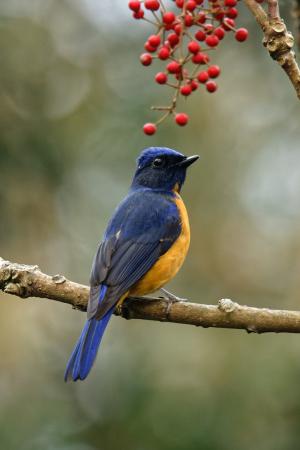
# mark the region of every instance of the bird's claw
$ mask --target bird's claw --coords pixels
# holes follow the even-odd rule
[[[160,289],[163,294],[163,297],[166,301],[166,310],[165,314],[166,320],[168,320],[171,307],[174,303],[183,302],[188,301],[185,299],[183,299],[173,294],[166,290],[161,288],[162,289]]]
[[[170,292],[162,288],[160,290],[163,294],[163,298],[164,298],[170,302],[171,303],[182,302],[186,302],[187,300],[188,299],[181,298]]]
[[[115,313],[116,315],[124,318],[127,320],[128,320],[131,318],[130,315],[130,310],[127,305],[126,302],[120,302],[115,308]]]
[[[115,311],[116,315],[121,316],[122,316],[123,309],[122,305],[123,307],[122,303],[118,303],[115,308]]]

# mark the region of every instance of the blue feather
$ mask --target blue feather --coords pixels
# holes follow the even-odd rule
[[[72,379],[76,382],[78,379],[83,380],[87,377],[91,369],[97,354],[105,330],[114,309],[112,307],[104,316],[101,320],[99,320],[92,318],[87,321],[75,346],[67,365],[64,377],[65,381]],[[103,299],[107,290],[107,286],[101,286],[99,304]]]

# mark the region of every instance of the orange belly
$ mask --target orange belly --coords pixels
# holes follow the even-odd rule
[[[159,259],[153,266],[129,291],[129,295],[133,295],[140,296],[151,293],[158,290],[173,278],[179,270],[184,261],[189,248],[190,238],[190,230],[188,216],[184,203],[179,194],[175,193],[175,202],[178,208],[181,220],[181,226],[182,228],[181,233],[175,242],[167,252],[159,258]]]

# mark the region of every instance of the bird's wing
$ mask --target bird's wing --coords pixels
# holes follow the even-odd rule
[[[88,318],[96,317],[98,319],[102,318],[133,285],[144,276],[159,258],[163,254],[169,249],[179,236],[181,229],[181,222],[177,206],[172,199],[150,191],[137,191],[127,196],[117,209],[109,224],[103,240],[99,246],[93,263],[90,281],[91,288],[88,309]],[[99,301],[102,284],[108,287],[104,299]]]

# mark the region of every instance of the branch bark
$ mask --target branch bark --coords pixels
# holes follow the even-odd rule
[[[127,319],[139,319],[178,323],[206,327],[243,329],[250,333],[278,332],[300,333],[300,312],[243,306],[229,299],[221,299],[217,305],[207,305],[188,302],[178,302],[170,304],[164,298],[128,298],[124,303],[120,311],[115,313]],[[23,298],[32,297],[41,297],[69,304],[75,309],[86,310],[89,293],[89,287],[68,280],[62,275],[50,276],[41,272],[38,266],[23,265],[6,261],[0,257],[0,288],[3,292]]]
[[[263,44],[269,52],[271,57],[281,66],[289,78],[296,91],[298,97],[300,100],[300,70],[296,60],[294,51],[292,50],[294,43],[293,35],[288,31],[284,22],[280,15],[278,0],[268,0],[268,12],[267,14],[260,4],[255,0],[245,0],[245,4],[254,16],[257,22],[263,31],[264,35]]]
[[[296,33],[296,40],[298,48],[300,49],[300,0],[294,0],[294,6],[292,15],[295,21]]]

